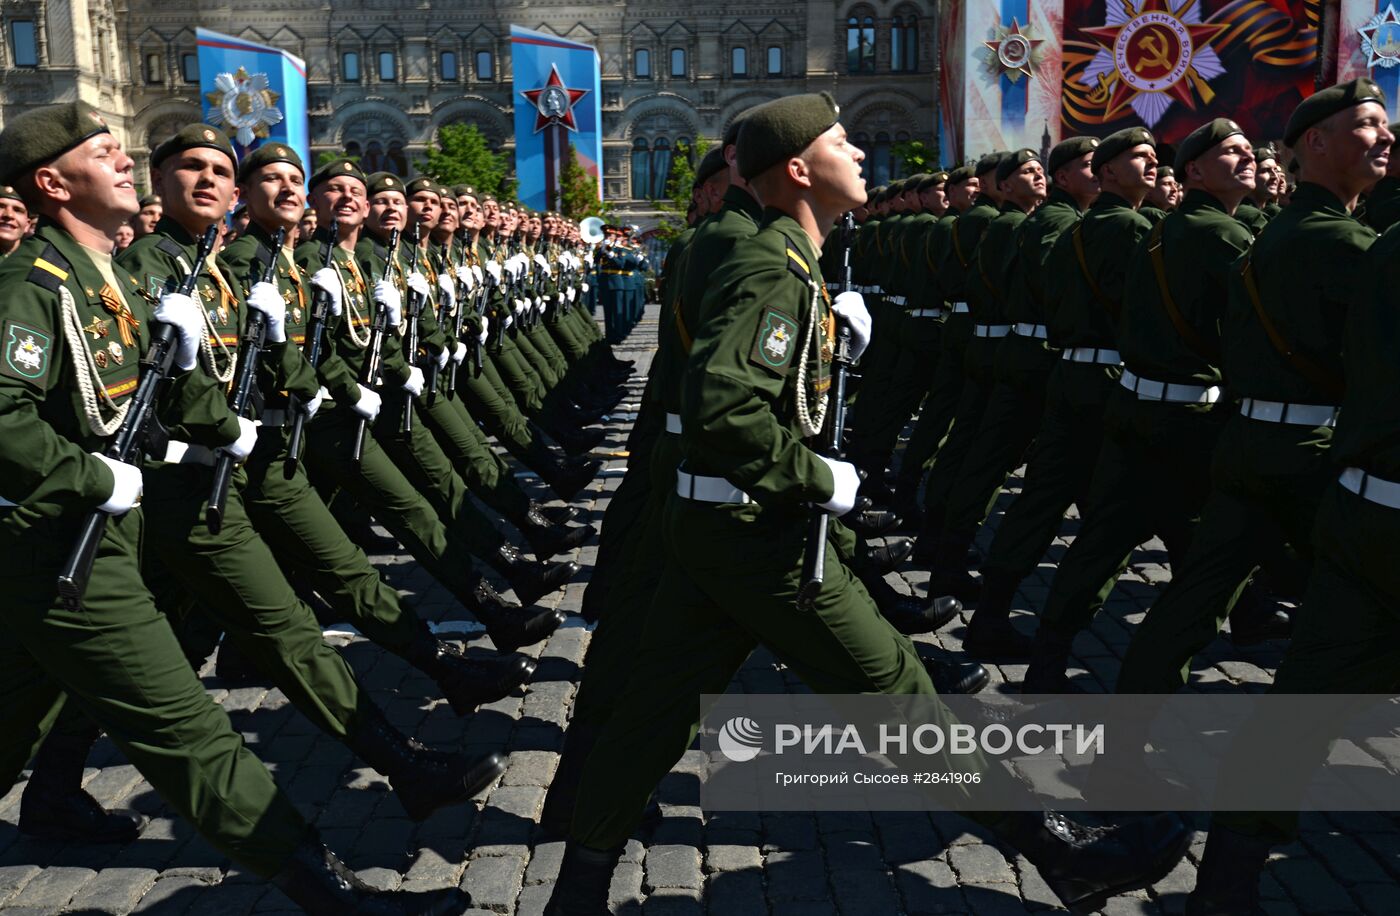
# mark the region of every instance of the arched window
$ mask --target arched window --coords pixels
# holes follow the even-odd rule
[[[360,158],[362,153],[360,142],[351,140],[344,144],[344,153],[347,157]]]
[[[663,137],[655,140],[652,146],[651,191],[648,197],[654,199],[665,197],[667,183],[669,178],[672,160],[672,149],[670,141]]]
[[[634,140],[631,164],[632,198],[637,199],[649,199],[651,186],[650,151],[646,138],[638,138]]]
[[[731,75],[737,77],[744,77],[748,75],[747,70],[747,52],[745,47],[734,47],[731,52]]]
[[[475,54],[476,78],[482,81],[494,80],[493,56],[491,52],[487,50],[478,50]]]
[[[649,49],[637,49],[634,53],[634,77],[641,79],[650,79],[652,75],[651,70],[650,53]]]
[[[361,170],[367,173],[380,171],[385,169],[385,158],[382,144],[377,140],[372,140],[367,145],[360,164]]]
[[[34,68],[38,67],[38,58],[35,20],[29,19],[16,19],[10,21],[10,40],[13,65],[17,67]]]
[[[768,76],[781,76],[783,71],[783,50],[780,46],[772,45],[767,48],[767,63],[766,70]]]
[[[378,79],[382,82],[392,82],[396,80],[396,61],[394,52],[390,51],[380,51],[377,56],[378,68]]]
[[[443,51],[440,55],[440,77],[443,81],[454,82],[458,80],[458,73],[457,54],[452,51]]]
[[[359,82],[361,78],[360,69],[360,55],[356,52],[346,52],[342,54],[341,63],[341,75],[343,81],[350,82]]]
[[[891,23],[891,70],[898,72],[912,72],[918,70],[918,20],[913,12],[896,13]]]
[[[683,78],[687,76],[686,52],[684,48],[672,48],[670,51],[670,75],[675,78]]]
[[[847,65],[849,73],[873,73],[875,69],[875,26],[873,17],[866,15],[861,17],[851,16],[847,21]]]
[[[877,186],[887,184],[892,178],[892,164],[891,143],[889,133],[880,132],[875,135],[875,139],[870,151],[870,180]]]
[[[384,168],[402,177],[408,174],[408,163],[403,142],[399,140],[391,140],[388,145],[388,151],[384,161]]]

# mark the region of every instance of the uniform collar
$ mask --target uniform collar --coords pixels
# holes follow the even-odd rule
[[[756,199],[747,190],[731,184],[726,191],[723,200],[725,209],[742,213],[750,217],[757,224],[763,217],[763,209]]]
[[[1075,200],[1068,192],[1058,187],[1052,186],[1043,207],[1052,204],[1064,204],[1073,208],[1077,211],[1079,209]]]
[[[1193,188],[1188,190],[1177,210],[1184,212],[1194,212],[1202,210],[1215,210],[1223,214],[1228,215],[1222,202],[1213,195],[1206,191],[1198,188]]]
[[[1330,211],[1338,214],[1350,216],[1350,213],[1336,195],[1322,186],[1312,182],[1300,181],[1290,199],[1289,210],[1299,206],[1314,211]]]
[[[785,236],[798,250],[807,263],[816,280],[820,280],[818,263],[820,255],[811,238],[798,222],[783,211],[770,207],[763,210],[763,226],[775,229]]]
[[[1102,210],[1115,208],[1130,209],[1135,209],[1128,200],[1113,192],[1101,191],[1097,198],[1090,206],[1089,210]]]
[[[198,240],[187,231],[179,222],[168,216],[162,216],[158,222],[154,234],[162,235],[171,239],[178,244],[184,247],[191,248],[197,245]]]

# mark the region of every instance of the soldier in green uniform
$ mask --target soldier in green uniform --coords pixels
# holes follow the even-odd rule
[[[1254,149],[1255,169],[1255,189],[1242,200],[1235,212],[1235,218],[1244,224],[1254,237],[1258,236],[1271,218],[1278,213],[1276,185],[1282,173],[1278,152],[1273,147],[1266,144]]]
[[[13,253],[24,239],[29,226],[29,216],[27,207],[19,194],[11,185],[0,185],[0,260]]]
[[[1346,389],[1330,450],[1331,467],[1311,533],[1316,555],[1297,630],[1270,691],[1283,694],[1392,694],[1396,686],[1396,624],[1400,601],[1394,554],[1400,471],[1396,453],[1397,400],[1391,396],[1400,366],[1400,329],[1395,302],[1398,231],[1392,228],[1358,262],[1349,250],[1343,263],[1359,272],[1346,278],[1355,295],[1319,300],[1330,319],[1342,317],[1332,310],[1345,305],[1345,328],[1340,340]],[[1340,222],[1368,175],[1388,165],[1381,150],[1393,143],[1394,129],[1386,130],[1379,88],[1345,84],[1317,92],[1296,109],[1285,138],[1303,161],[1296,204],[1313,212],[1292,231],[1305,236],[1287,256],[1312,259],[1295,265],[1279,260],[1279,267],[1294,284],[1311,278],[1316,286],[1306,290],[1280,283],[1268,302],[1316,296],[1326,283],[1319,273],[1333,276],[1342,267],[1314,248],[1320,241],[1334,248],[1345,235],[1364,245],[1361,234]],[[1188,898],[1185,911],[1194,916],[1253,911],[1260,907],[1259,878],[1273,846],[1297,839],[1297,815],[1285,812],[1222,812],[1213,817],[1194,892]],[[1236,740],[1247,743],[1256,729],[1288,729],[1296,762],[1321,765],[1329,753],[1335,722],[1266,719],[1246,723]],[[1219,791],[1229,792],[1233,780],[1258,778],[1253,772],[1226,770]],[[1281,256],[1272,224],[1259,243]],[[1324,210],[1314,198],[1326,188],[1338,199]],[[1295,204],[1290,202],[1274,223],[1291,219]]]
[[[1182,186],[1181,182],[1185,178],[1177,173],[1173,166],[1159,164],[1156,183],[1139,210],[1155,222],[1174,210],[1180,205],[1182,194]]]
[[[1035,150],[1023,149],[1003,154],[994,175],[1002,201],[999,213],[987,224],[973,250],[963,282],[975,324],[964,354],[966,378],[949,437],[940,450],[925,487],[923,529],[920,538],[935,541],[930,590],[971,602],[977,598],[979,589],[966,573],[967,553],[977,526],[966,518],[978,510],[964,510],[950,523],[948,508],[969,453],[975,445],[994,386],[997,355],[1003,342],[1015,329],[1008,317],[1007,294],[1013,273],[1017,271],[1015,237],[1018,229],[1047,195],[1044,166]],[[955,223],[955,239],[961,235]]]
[[[1012,241],[1015,251],[1006,280],[1004,320],[1012,323],[1012,332],[1001,340],[994,367],[995,383],[975,441],[953,485],[944,524],[951,537],[966,539],[965,547],[991,509],[1008,474],[1022,461],[1042,421],[1048,380],[1059,359],[1059,352],[1048,344],[1045,305],[1046,269],[1050,252],[1063,231],[1075,224],[1098,194],[1099,184],[1090,163],[1099,141],[1096,137],[1073,137],[1052,148],[1046,168],[1053,183],[1046,201],[1020,225]],[[1008,615],[1018,582],[1009,582],[984,569],[977,609],[971,620],[965,640],[965,651],[978,656],[1024,656],[1029,648],[1026,638],[1009,626]]]
[[[204,691],[139,576],[141,467],[97,455],[120,424],[139,375],[138,357],[149,342],[153,317],[175,328],[174,378],[158,406],[173,431],[210,448],[229,445],[239,432],[214,381],[196,368],[205,320],[188,300],[168,299],[152,313],[127,273],[113,269],[108,252],[117,227],[136,210],[132,164],[95,110],[81,102],[35,110],[11,120],[0,138],[0,181],[14,185],[44,220],[35,239],[0,268],[0,288],[6,292],[5,348],[0,360],[0,462],[4,467],[6,508],[0,508],[0,558],[10,593],[0,694],[7,700],[0,781],[9,786],[68,699],[102,727],[157,790],[219,850],[278,886],[311,913],[375,906],[371,892],[325,848]],[[83,519],[93,510],[110,514],[86,592],[77,609],[55,600],[54,583]],[[377,903],[386,912],[423,912],[401,895],[384,895]],[[462,906],[460,893],[451,890],[439,903]]]
[[[1344,386],[1342,367],[1343,331],[1349,309],[1369,293],[1366,253],[1376,234],[1350,215],[1363,189],[1384,175],[1393,138],[1386,125],[1384,92],[1369,79],[1361,79],[1329,88],[1300,104],[1289,119],[1284,138],[1301,164],[1299,185],[1288,206],[1272,220],[1231,275],[1228,304],[1221,325],[1223,367],[1228,385],[1243,400],[1220,434],[1211,469],[1212,489],[1186,559],[1136,632],[1119,675],[1118,690],[1133,693],[1168,693],[1185,683],[1191,658],[1213,639],[1256,565],[1286,542],[1306,568],[1312,557],[1311,527],[1333,473],[1327,455]]]
[[[1180,207],[1151,229],[1146,245],[1138,248],[1128,265],[1117,342],[1125,364],[1118,392],[1106,411],[1105,434],[1079,531],[1057,570],[1043,613],[1023,690],[1033,693],[1060,692],[1067,687],[1065,668],[1071,641],[1101,607],[1136,546],[1155,534],[1163,538],[1176,570],[1184,560],[1198,514],[1209,492],[1210,455],[1233,404],[1221,398],[1219,326],[1233,264],[1251,243],[1250,232],[1233,214],[1254,188],[1256,156],[1236,122],[1221,117],[1196,129],[1181,142],[1174,166],[1185,182],[1186,196]]]
[[[856,356],[868,340],[869,320],[859,293],[846,292],[829,304],[816,266],[822,234],[864,195],[859,150],[847,142],[829,94],[784,98],[753,110],[739,135],[739,170],[767,204],[759,233],[739,243],[713,278],[700,312],[713,316],[697,336],[685,378],[681,415],[683,464],[667,509],[666,526],[675,546],[657,598],[670,612],[651,618],[632,678],[589,758],[557,885],[544,913],[550,916],[598,916],[606,911],[611,874],[655,784],[689,745],[700,717],[699,694],[722,691],[756,645],[765,643],[817,691],[933,694],[933,687],[911,644],[878,615],[872,602],[828,543],[825,584],[811,611],[795,609],[809,505],[840,515],[855,502],[860,481],[853,464],[822,457],[806,446],[822,415],[836,316],[850,323]],[[1110,829],[1096,839],[1059,817],[1029,813],[977,817],[1043,869],[1042,875],[1067,901],[1088,904],[1109,888],[1140,886],[1179,861],[1189,836],[1174,816],[1155,820],[1148,833]]]
[[[1400,221],[1400,157],[1392,157],[1385,176],[1367,191],[1363,204],[1358,207],[1358,216],[1379,233],[1385,233],[1391,226]],[[1400,122],[1393,122],[1388,126],[1392,133],[1400,136]]]

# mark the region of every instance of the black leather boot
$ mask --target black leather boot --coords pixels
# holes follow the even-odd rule
[[[531,612],[505,601],[484,579],[479,581],[472,594],[468,607],[486,628],[497,649],[502,652],[512,652],[522,647],[532,645],[545,639],[567,620],[565,611],[555,609]]]
[[[1236,647],[1252,646],[1269,640],[1290,638],[1292,634],[1292,623],[1290,615],[1264,594],[1260,588],[1252,582],[1247,584],[1229,615],[1231,643]]]
[[[561,430],[557,440],[568,456],[578,456],[590,451],[603,442],[607,435],[606,431],[601,428],[592,427],[573,430]],[[595,417],[579,424],[585,426],[596,421],[599,417]]]
[[[624,847],[603,851],[589,849],[571,842],[566,845],[559,875],[550,900],[544,909],[544,916],[609,916],[608,895],[613,873]]]
[[[463,913],[470,905],[470,899],[456,887],[421,893],[377,891],[365,884],[321,842],[314,828],[296,849],[280,873],[271,878],[271,883],[311,916],[445,916]]]
[[[501,754],[493,753],[477,758],[430,749],[395,729],[375,706],[361,712],[358,728],[348,737],[347,745],[363,760],[387,778],[410,818],[421,821],[440,808],[465,802],[489,785],[505,771],[506,763]]]
[[[883,573],[892,571],[909,558],[914,548],[914,543],[912,538],[895,537],[887,539],[886,543],[881,546],[865,546],[865,564]]]
[[[22,794],[18,829],[23,834],[40,839],[109,844],[123,844],[135,840],[147,824],[147,818],[134,811],[122,809],[105,810],[81,785],[86,757],[100,733],[96,725],[81,734],[60,734],[52,731],[41,745],[35,757],[32,774]]]
[[[968,695],[978,693],[987,686],[990,680],[990,674],[981,664],[974,662],[961,662],[925,657],[922,660],[939,695]]]
[[[1074,634],[1064,634],[1043,622],[1034,637],[1027,670],[1021,688],[1022,694],[1052,694],[1076,692],[1068,680],[1067,670]]]
[[[541,507],[532,501],[523,517],[511,520],[522,532],[531,545],[532,550],[538,560],[544,561],[558,554],[571,551],[583,545],[596,534],[596,529],[590,526],[571,527],[551,522],[542,514]]]
[[[1012,659],[1029,658],[1033,640],[1013,627],[1008,620],[1012,602],[1019,584],[1008,577],[984,573],[982,577],[982,588],[978,605],[969,622],[963,646],[965,652],[978,657]]]
[[[962,610],[961,604],[954,598],[945,595],[930,599],[899,593],[877,572],[857,567],[855,572],[867,589],[881,614],[901,633],[908,635],[932,632],[947,624]]]
[[[899,530],[908,531],[917,531],[921,528],[923,520],[923,510],[917,499],[917,492],[921,478],[901,475],[897,479],[891,509],[903,519]]]
[[[887,509],[865,508],[853,510],[840,518],[842,522],[857,534],[866,537],[879,537],[894,531],[902,524],[902,519],[892,511]]]
[[[432,678],[457,715],[466,715],[474,711],[479,705],[496,701],[512,694],[516,689],[529,682],[537,666],[533,659],[518,655],[483,661],[469,659],[453,644],[439,639],[424,627],[409,648],[406,657],[409,662]]]
[[[1261,912],[1259,882],[1273,843],[1265,838],[1244,835],[1212,822],[1193,892],[1188,896],[1185,907],[1186,916],[1250,916]]]
[[[967,570],[968,549],[976,533],[944,532],[939,537],[935,546],[929,585],[930,593],[954,595],[968,607],[975,607],[981,595],[981,584]]]
[[[566,460],[559,463],[550,472],[546,481],[560,500],[568,501],[596,478],[598,471],[603,467],[603,460],[594,459],[578,463]]]
[[[552,506],[536,504],[541,515],[551,524],[560,525],[578,520],[584,513],[575,506]]]
[[[492,558],[491,567],[506,578],[522,606],[534,604],[542,597],[564,587],[581,570],[577,563],[569,562],[546,563],[526,559],[519,549],[509,544],[503,544]]]
[[[578,798],[579,788],[585,763],[601,732],[601,728],[584,722],[571,721],[566,731],[564,743],[558,764],[551,780],[540,818],[540,828],[545,837],[552,839],[566,839]]]
[[[1184,856],[1193,835],[1178,815],[1169,813],[1135,819],[1104,827],[1088,827],[1055,812],[1014,812],[992,827],[995,833],[1034,864],[1046,883],[1072,913],[1089,913],[1101,909],[1110,897],[1155,884],[1169,873]]]

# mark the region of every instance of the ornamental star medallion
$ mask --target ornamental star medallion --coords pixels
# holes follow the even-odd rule
[[[536,110],[535,134],[553,123],[561,124],[571,131],[577,131],[578,127],[574,115],[574,105],[587,94],[589,90],[568,88],[564,84],[556,66],[552,64],[550,76],[544,86],[534,90],[525,90],[521,93]]]
[[[1034,38],[1023,30],[1017,19],[1013,17],[1011,26],[997,26],[994,40],[982,43],[990,52],[987,63],[997,76],[1006,75],[1014,84],[1023,76],[1028,79],[1034,76],[1041,57],[1040,45],[1044,43],[1043,39]]]

